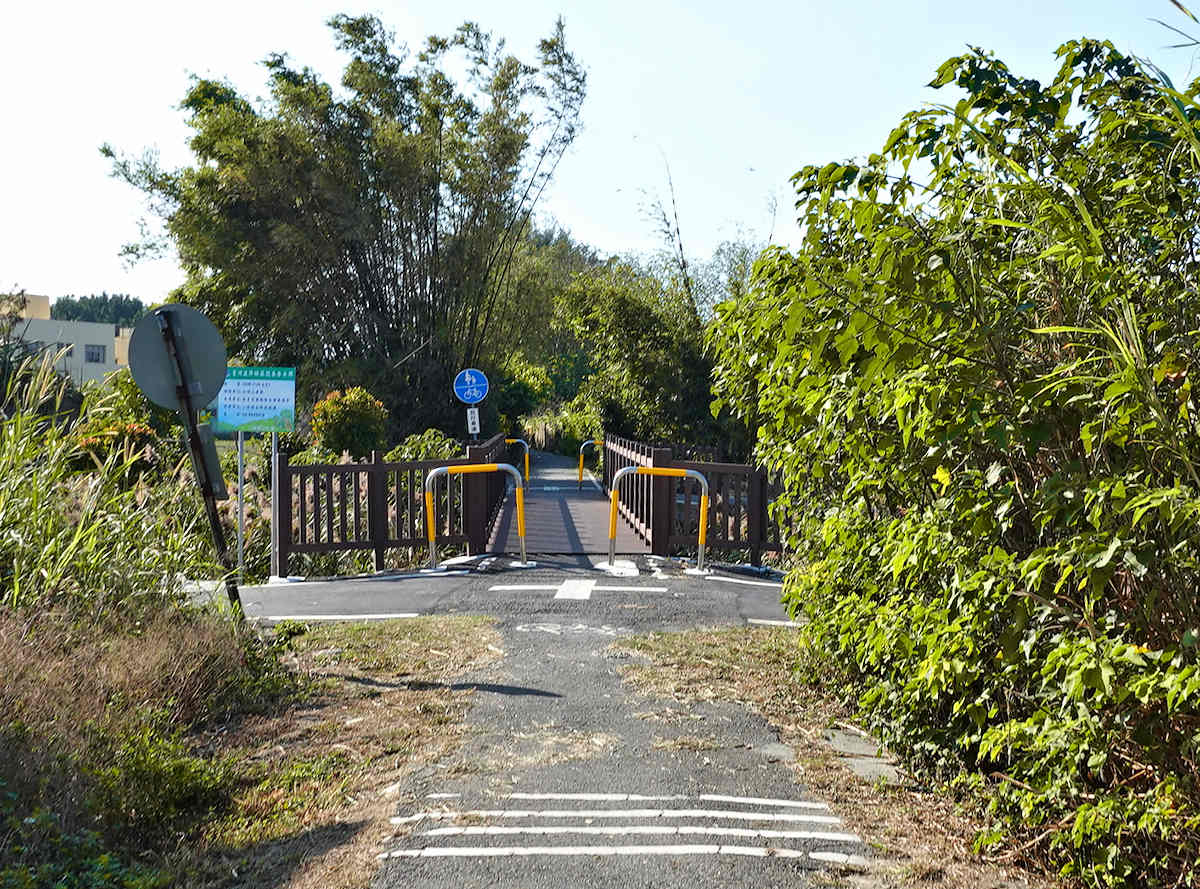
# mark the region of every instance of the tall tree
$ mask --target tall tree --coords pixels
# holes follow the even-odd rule
[[[145,191],[164,220],[189,277],[176,296],[208,313],[223,331],[231,351],[245,359],[298,365],[302,385],[312,392],[361,384],[384,400],[406,428],[450,421],[449,381],[454,369],[474,363],[487,350],[493,314],[532,211],[577,131],[587,77],[566,46],[562,19],[539,45],[537,64],[523,63],[474,23],[465,23],[451,37],[430,37],[413,62],[377,18],[339,15],[329,21],[340,48],[350,56],[338,91],[281,54],[267,58],[271,99],[259,108],[225,83],[196,79],[182,103],[190,118],[195,165],[164,171],[149,154],[139,160],[121,158],[105,145],[116,174]],[[467,72],[460,85],[446,71],[461,67]]]
[[[146,313],[147,307],[139,300],[127,294],[111,294],[103,293],[76,297],[71,295],[58,298],[51,306],[51,318],[58,320],[72,320],[114,324],[130,328]]]

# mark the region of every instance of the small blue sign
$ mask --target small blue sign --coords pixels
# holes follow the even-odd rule
[[[489,389],[489,384],[487,378],[480,370],[469,368],[460,372],[456,377],[453,384],[454,393],[459,400],[467,404],[477,404],[485,398]]]

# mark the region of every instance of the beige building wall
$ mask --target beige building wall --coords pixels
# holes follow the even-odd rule
[[[111,324],[76,321],[53,320],[50,316],[50,299],[46,296],[25,293],[25,307],[12,332],[14,336],[40,349],[61,355],[55,366],[78,384],[91,380],[100,380],[109,373],[127,365],[132,328],[121,328]]]

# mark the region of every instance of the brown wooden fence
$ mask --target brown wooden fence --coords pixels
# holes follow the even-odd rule
[[[750,465],[675,459],[672,447],[659,447],[607,434],[604,441],[604,488],[610,491],[612,478],[619,469],[631,465],[692,469],[703,474],[709,483],[708,549],[715,552],[745,552],[751,564],[760,565],[763,552],[780,550],[778,527],[769,519],[768,507],[774,493],[763,470]],[[655,554],[667,556],[676,551],[695,548],[698,534],[700,487],[697,482],[684,478],[634,475],[621,483],[618,503],[620,513]]]
[[[376,570],[382,570],[388,548],[428,546],[423,495],[425,478],[430,470],[439,466],[508,461],[509,447],[500,434],[477,446],[468,447],[466,456],[447,460],[388,463],[375,451],[369,463],[291,465],[285,454],[278,457],[273,468],[278,483],[272,518],[276,563],[271,566],[273,575],[287,576],[291,555],[356,550],[373,550]],[[438,483],[435,501],[438,546],[466,545],[471,553],[485,552],[491,532],[506,496],[507,476],[501,473],[456,475]]]

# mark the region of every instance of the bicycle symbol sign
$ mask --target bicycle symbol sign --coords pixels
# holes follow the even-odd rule
[[[477,369],[469,368],[459,372],[453,383],[453,389],[456,396],[459,400],[467,404],[477,404],[485,398],[489,389],[489,385],[486,375]]]

